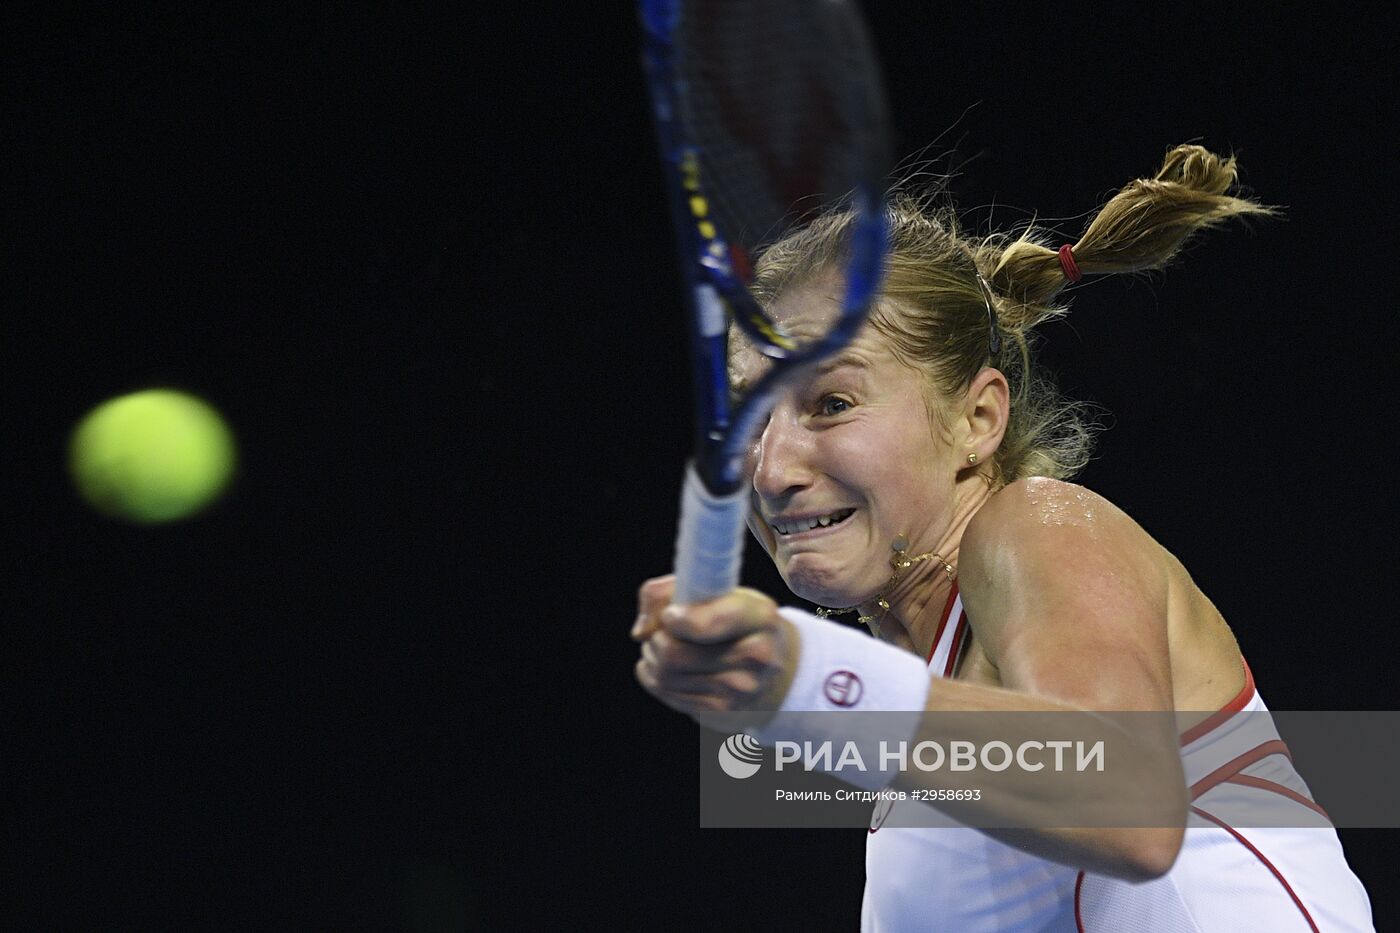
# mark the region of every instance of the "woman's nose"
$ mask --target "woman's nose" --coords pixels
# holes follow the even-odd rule
[[[792,413],[779,410],[773,413],[750,453],[753,488],[765,500],[780,500],[811,483],[812,474],[811,463],[811,442]]]

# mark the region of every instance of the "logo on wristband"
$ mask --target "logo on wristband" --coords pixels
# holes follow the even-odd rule
[[[831,704],[841,707],[852,707],[858,704],[863,695],[863,685],[859,677],[853,672],[846,670],[839,670],[828,676],[823,687],[825,696]]]

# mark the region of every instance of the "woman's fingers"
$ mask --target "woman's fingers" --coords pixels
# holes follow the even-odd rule
[[[674,574],[646,580],[638,590],[638,614],[630,633],[632,638],[637,641],[643,641],[661,626],[660,613],[669,604],[674,588]]]
[[[772,638],[762,633],[752,634],[737,641],[710,645],[701,645],[681,640],[662,629],[648,639],[642,649],[642,657],[658,667],[674,673],[691,674],[709,674],[740,668],[751,670],[765,667],[773,663],[775,646]]]
[[[639,612],[631,636],[642,643],[641,656],[635,668],[639,684],[670,707],[691,714],[774,708],[791,677],[789,669],[796,664],[795,643],[786,630],[791,626],[777,613],[777,604],[755,590],[738,589],[709,602],[685,606],[668,604],[674,590],[674,578],[669,576],[646,581],[639,590]]]
[[[656,695],[703,696],[724,700],[723,705],[714,707],[728,709],[745,708],[745,700],[757,695],[763,685],[758,671],[739,668],[704,674],[679,672],[649,665],[644,658],[640,664],[646,676],[644,683]]]
[[[776,604],[767,596],[754,590],[739,588],[717,599],[693,605],[670,605],[660,612],[661,623],[665,630],[682,640],[700,644],[712,644],[734,641],[752,633],[775,627],[779,620]]]

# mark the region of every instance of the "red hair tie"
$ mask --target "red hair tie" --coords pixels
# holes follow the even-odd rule
[[[1083,277],[1072,253],[1072,248],[1070,244],[1063,244],[1058,251],[1059,261],[1066,276],[1072,284],[1079,282]]]

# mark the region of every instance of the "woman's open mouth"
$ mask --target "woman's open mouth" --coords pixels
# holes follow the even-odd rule
[[[845,508],[827,514],[804,519],[792,519],[769,523],[771,528],[781,537],[804,533],[819,528],[830,527],[842,523],[854,513],[855,509],[851,508]]]

